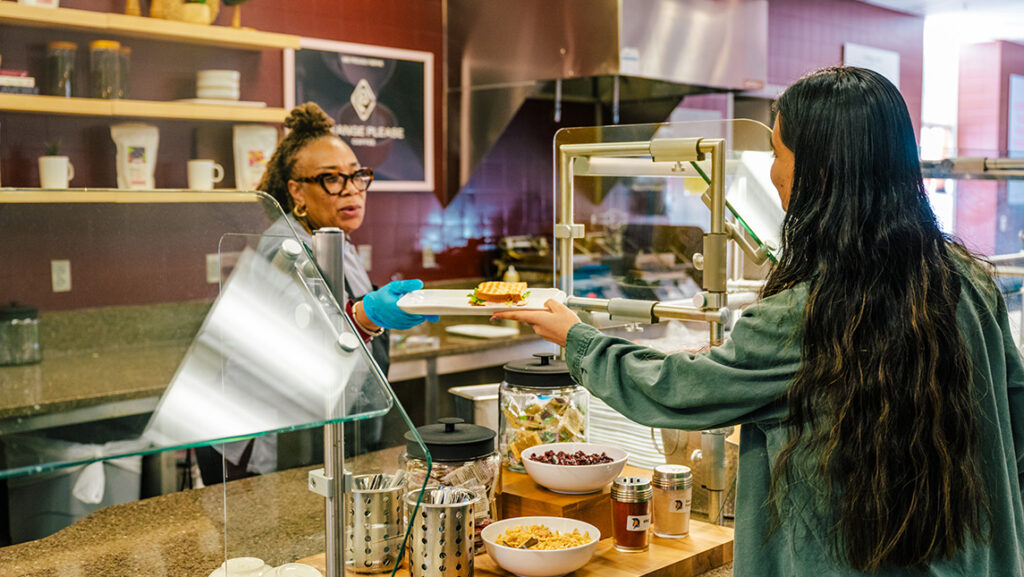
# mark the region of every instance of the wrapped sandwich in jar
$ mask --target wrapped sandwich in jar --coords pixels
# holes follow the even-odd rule
[[[534,358],[509,362],[504,366],[505,378],[499,390],[499,449],[503,465],[512,471],[525,472],[521,457],[522,451],[536,445],[560,442],[585,442],[586,438],[589,393],[572,381],[565,361],[555,360],[552,353],[537,353]]]

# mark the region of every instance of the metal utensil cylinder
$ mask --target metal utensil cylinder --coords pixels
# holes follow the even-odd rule
[[[410,523],[412,527],[407,549],[409,573],[413,577],[472,577],[474,568],[473,546],[474,536],[474,505],[482,499],[479,494],[468,491],[473,497],[462,502],[451,504],[431,504],[433,493],[440,489],[426,489],[418,510],[414,510],[421,491],[410,492],[406,497],[406,505]]]
[[[372,573],[391,572],[398,557],[404,534],[404,525],[402,499],[406,486],[403,482],[396,487],[383,489],[355,489],[345,494],[346,524],[346,542],[348,546],[346,566],[353,571],[359,573]],[[354,486],[360,486],[360,480],[374,475],[362,475],[354,478]]]

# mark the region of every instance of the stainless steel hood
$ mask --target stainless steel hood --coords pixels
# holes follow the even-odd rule
[[[649,122],[663,120],[686,94],[731,90],[758,90],[766,84],[768,0],[445,0],[446,60],[447,201],[454,197],[527,98],[551,98],[557,107],[562,99],[587,99],[611,106],[615,113],[609,122]],[[627,111],[638,111],[646,105],[665,115],[652,121],[649,109],[643,118],[632,119]]]

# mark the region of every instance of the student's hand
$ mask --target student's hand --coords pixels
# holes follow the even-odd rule
[[[532,326],[535,333],[544,339],[563,347],[565,346],[569,330],[574,325],[581,322],[578,316],[566,306],[554,299],[548,299],[544,304],[546,311],[503,311],[492,314],[491,320],[508,319],[526,323]]]
[[[381,288],[366,295],[362,300],[362,310],[370,321],[379,327],[402,330],[409,329],[418,325],[425,321],[437,322],[440,318],[435,315],[425,315],[411,314],[404,311],[397,306],[398,300],[406,293],[423,288],[423,282],[417,278],[398,281],[393,281]]]

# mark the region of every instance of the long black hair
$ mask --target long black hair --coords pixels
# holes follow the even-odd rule
[[[818,476],[830,508],[833,552],[856,570],[873,571],[889,567],[926,567],[933,559],[953,557],[970,538],[983,539],[989,512],[979,458],[979,419],[972,395],[971,362],[955,318],[962,284],[956,261],[972,266],[968,252],[942,234],[924,190],[912,123],[900,92],[880,74],[861,68],[835,67],[815,71],[788,88],[776,102],[782,141],[795,155],[792,192],[783,227],[781,260],[770,273],[763,294],[767,296],[807,281],[809,293],[803,318],[801,366],[788,393],[789,439],[774,465],[773,502],[779,515],[782,495],[798,468]]]

